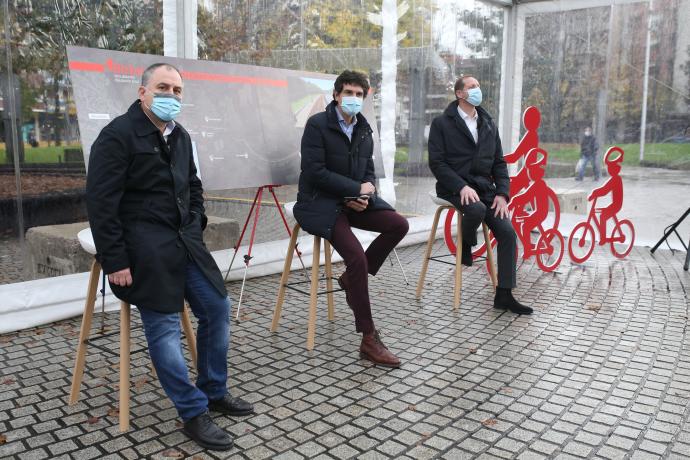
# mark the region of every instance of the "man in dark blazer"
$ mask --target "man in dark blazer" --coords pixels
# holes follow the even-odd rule
[[[371,127],[360,111],[369,90],[368,78],[359,72],[345,71],[335,81],[333,99],[324,112],[311,116],[306,124],[301,143],[301,170],[297,200],[294,210],[295,218],[305,231],[327,239],[343,258],[346,265],[346,271],[339,279],[340,286],[345,290],[347,303],[354,312],[356,329],[363,334],[360,350],[361,357],[384,367],[399,367],[401,361],[383,345],[372,318],[368,284],[368,274],[375,275],[388,255],[408,231],[408,222],[376,194],[373,156],[374,144]],[[352,227],[380,233],[365,251],[352,231]]]
[[[227,356],[229,340],[229,301],[221,273],[203,241],[202,233],[207,221],[203,204],[202,187],[193,160],[191,139],[187,131],[173,119],[180,113],[183,84],[179,71],[170,64],[154,64],[144,71],[137,99],[124,115],[117,117],[102,130],[91,149],[87,179],[87,207],[98,258],[109,280],[112,291],[118,298],[138,307],[144,327],[150,355],[162,387],[171,399],[184,423],[184,432],[200,445],[208,449],[227,450],[234,444],[230,435],[218,427],[208,414],[209,409],[231,415],[246,415],[253,412],[252,404],[230,395],[227,389]],[[180,342],[180,315],[186,299],[199,322],[197,336],[198,358],[198,376],[195,385],[190,381]]]
[[[476,232],[483,220],[491,230],[498,241],[498,285],[493,306],[520,314],[532,314],[532,309],[519,303],[513,296],[511,290],[516,286],[516,235],[511,223],[508,211],[510,180],[502,149],[497,127],[490,115],[481,107],[482,95],[479,83],[473,76],[463,76],[457,80],[454,87],[456,100],[450,103],[443,114],[434,119],[430,128],[428,146],[430,167],[437,180],[436,191],[438,196],[452,203],[462,214],[462,263],[468,266],[472,264],[471,246],[477,243]]]

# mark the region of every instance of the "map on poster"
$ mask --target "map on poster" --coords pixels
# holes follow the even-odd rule
[[[334,75],[274,68],[131,53],[72,46],[67,46],[67,54],[86,166],[91,146],[101,130],[116,117],[124,113],[136,99],[143,69],[156,62],[170,63],[181,71],[184,83],[182,111],[176,120],[191,134],[198,170],[206,190],[237,189],[271,184],[284,185],[297,183],[300,170],[300,145],[302,133],[308,118],[324,109],[332,99]],[[374,132],[376,176],[384,177],[377,126],[370,95],[365,101],[363,112]]]

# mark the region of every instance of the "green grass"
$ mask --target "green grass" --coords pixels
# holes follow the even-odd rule
[[[33,148],[27,144],[25,146],[25,163],[31,164],[34,163],[55,163],[64,162],[65,160],[64,150],[67,148],[78,148],[80,145],[46,146],[41,146]],[[6,159],[4,145],[0,146],[0,162],[5,162]]]
[[[645,145],[645,157],[643,165],[649,165],[667,167],[690,167],[690,144],[671,144],[651,143]],[[580,157],[579,145],[575,144],[550,144],[546,143],[541,145],[549,154],[549,158],[556,161],[573,163],[577,162]],[[640,146],[638,142],[634,144],[623,144],[617,145],[625,151],[624,164],[638,166],[640,165],[639,156]],[[610,146],[601,149],[602,155],[606,152]]]

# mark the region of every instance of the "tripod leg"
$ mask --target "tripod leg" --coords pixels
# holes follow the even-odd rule
[[[398,256],[397,250],[394,247],[393,251],[393,255],[394,254],[402,273],[406,283],[406,285],[410,286],[408,285],[410,284],[405,271]]]
[[[684,270],[687,271],[689,270],[690,266],[690,242],[689,240],[688,247],[688,248],[686,252],[686,257],[684,265]]]
[[[259,187],[255,195],[254,200],[251,207],[244,224],[242,231],[234,248],[234,253],[229,266],[226,272],[224,279],[226,282],[230,271],[232,267],[239,248],[240,247],[249,222],[254,211],[257,201],[261,194],[263,187]]]
[[[282,208],[274,192],[273,187],[269,187],[269,190],[272,195],[277,208],[286,229],[288,236],[291,236],[291,232]],[[297,245],[295,245],[295,252],[297,255],[304,272],[305,278],[307,281],[309,278],[309,273],[307,270]]]
[[[236,320],[239,320],[239,316],[240,312],[243,293],[245,285],[248,268],[248,262],[245,267],[245,269],[241,287],[240,295],[238,300],[238,304],[236,314]]]

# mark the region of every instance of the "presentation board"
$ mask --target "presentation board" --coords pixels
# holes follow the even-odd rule
[[[157,62],[171,63],[181,71],[184,84],[181,115],[176,119],[190,134],[201,179],[206,190],[236,189],[272,184],[285,185],[297,183],[300,170],[300,145],[303,129],[310,116],[323,110],[331,100],[335,75],[229,63],[177,58],[72,46],[66,48],[86,166],[92,144],[104,126],[127,110],[136,99],[143,71],[150,65]],[[376,174],[379,178],[384,175],[376,120],[370,94],[364,104],[363,112],[374,132]]]

